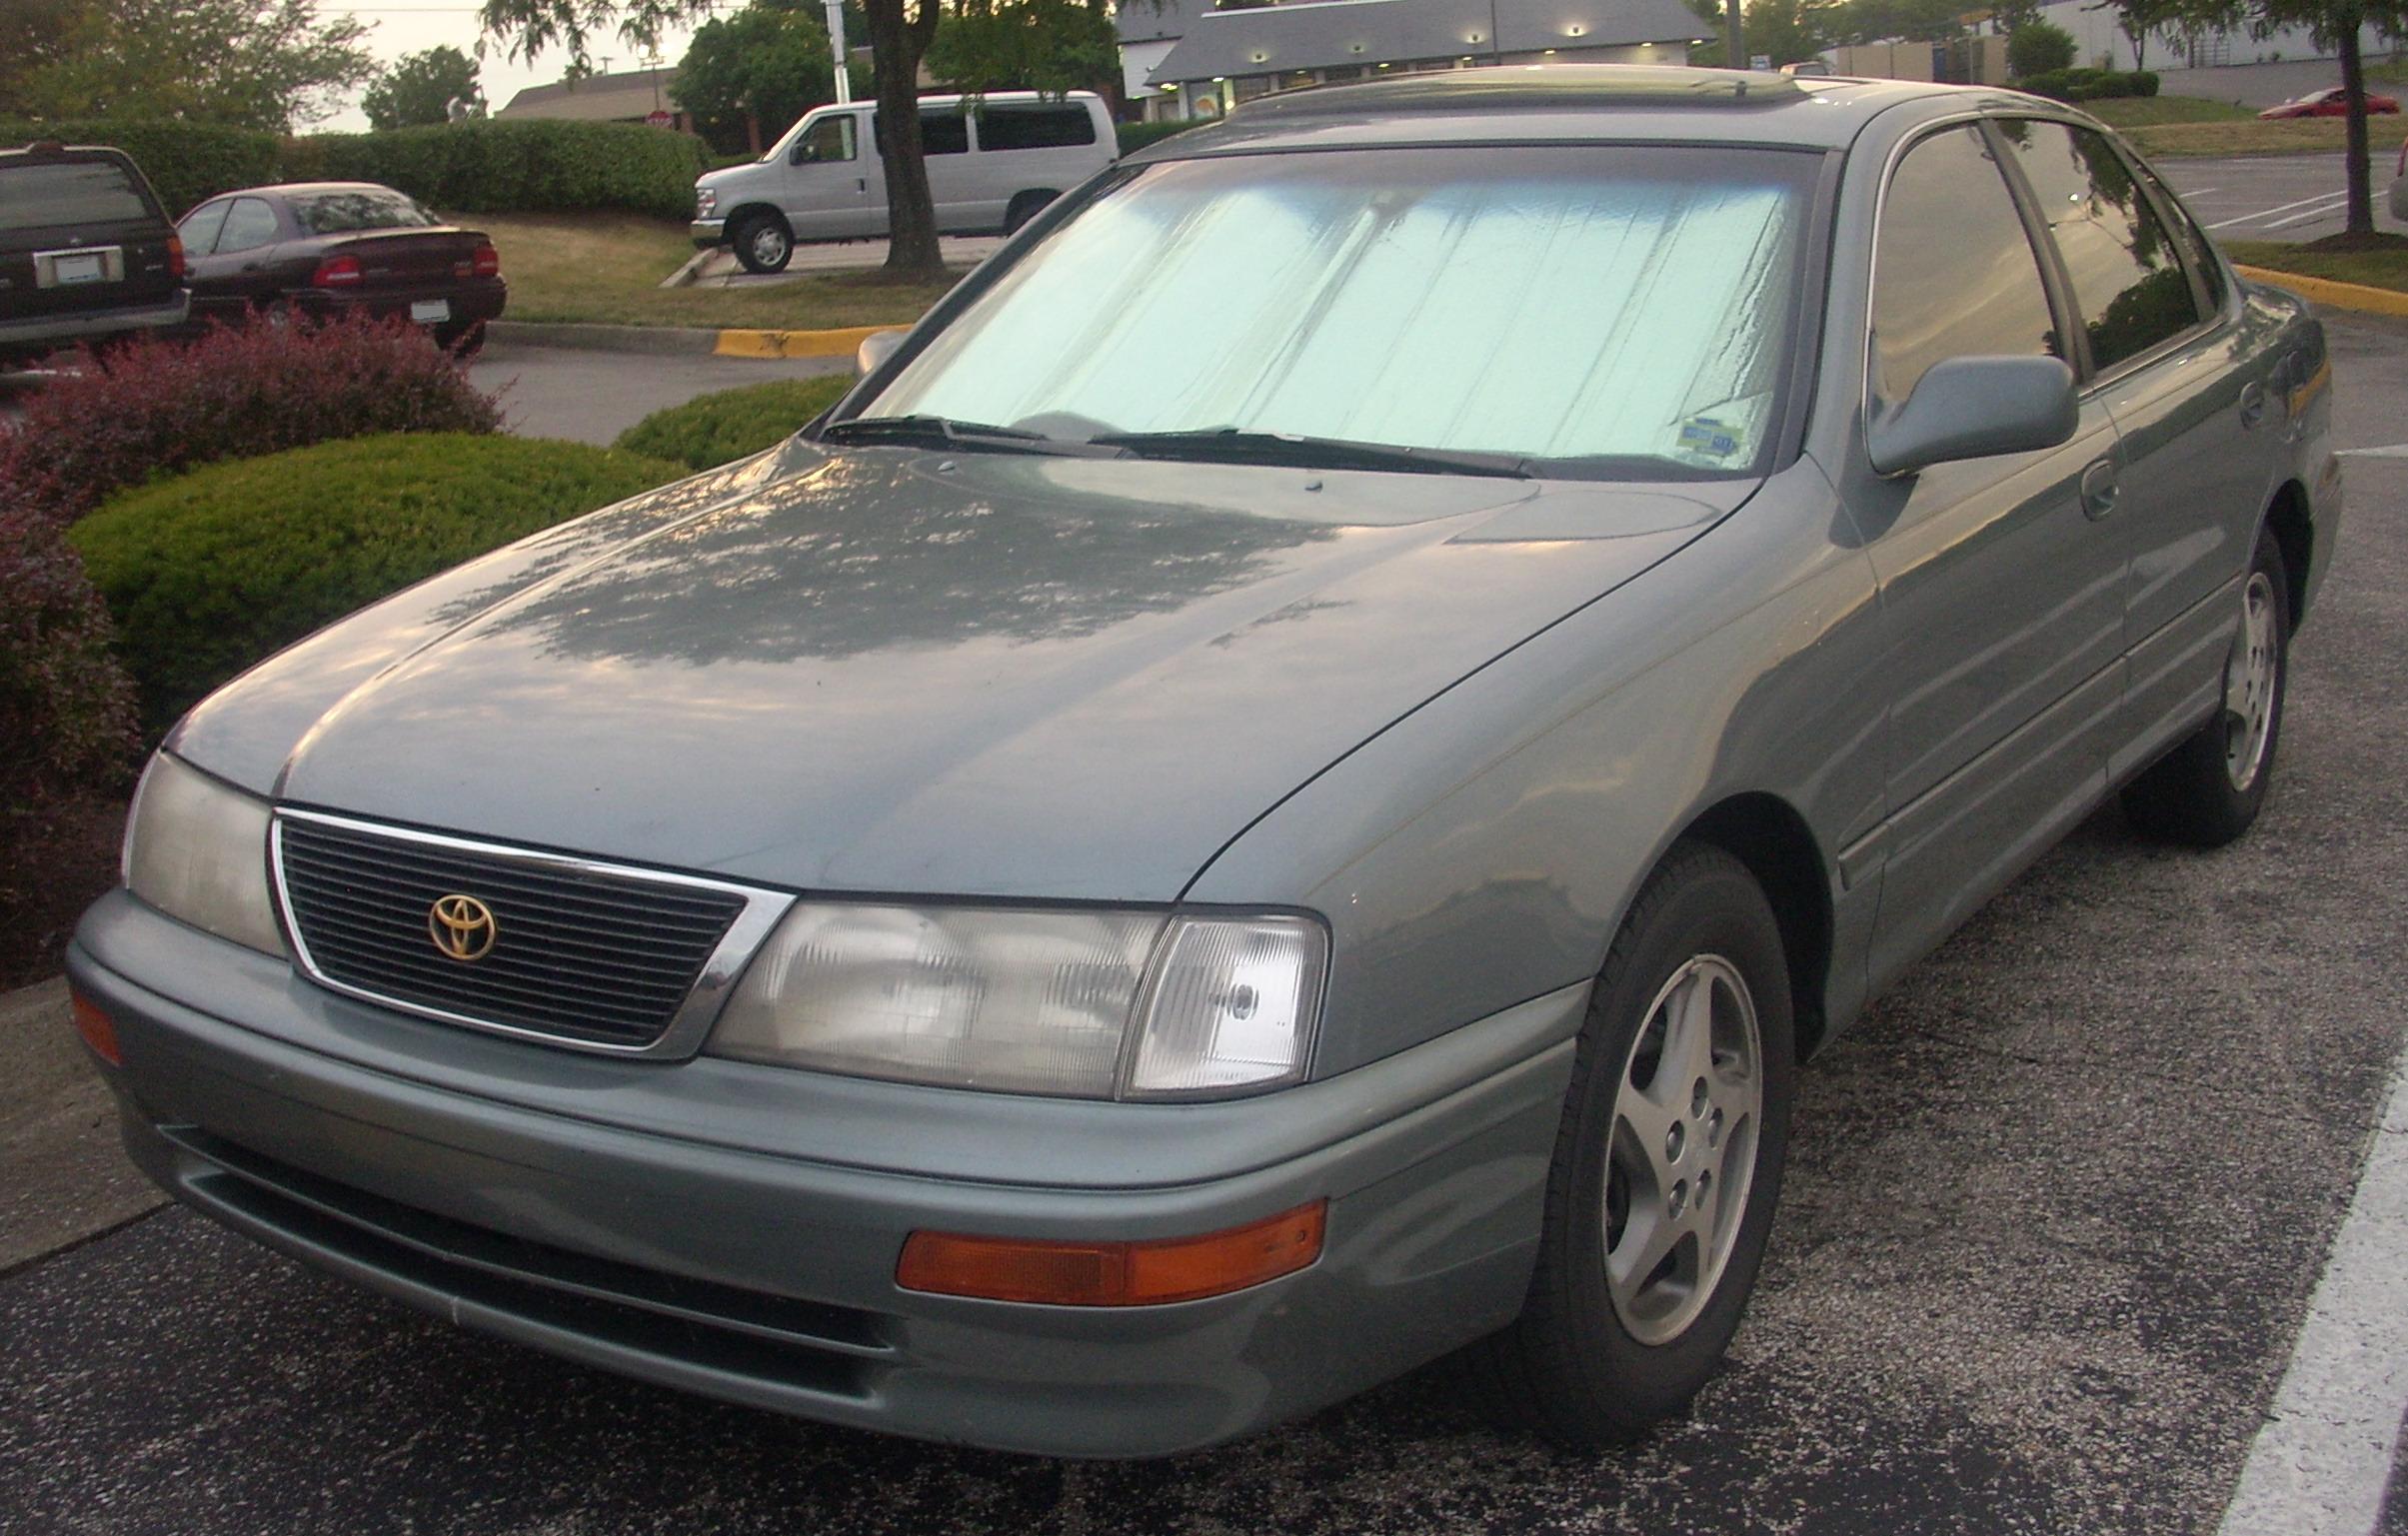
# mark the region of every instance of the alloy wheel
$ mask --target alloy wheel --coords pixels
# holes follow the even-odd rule
[[[2223,705],[2226,728],[2226,768],[2234,789],[2247,792],[2261,772],[2270,743],[2279,659],[2275,647],[2275,596],[2270,576],[2262,570],[2252,572],[2243,591],[2241,619],[2225,669]]]

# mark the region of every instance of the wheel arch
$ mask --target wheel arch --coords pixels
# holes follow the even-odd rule
[[[2265,515],[2265,526],[2275,539],[2285,567],[2288,609],[2292,630],[2297,631],[2304,619],[2308,603],[2310,566],[2314,553],[2314,530],[2309,501],[2305,490],[2297,480],[2288,480],[2276,490]]]
[[[1762,885],[1781,933],[1788,965],[1797,1055],[1801,1060],[1811,1055],[1828,1033],[1827,991],[1833,948],[1834,917],[1828,864],[1805,818],[1784,799],[1766,791],[1745,791],[1729,795],[1697,813],[1674,839],[1702,841],[1736,857]]]
[[[735,229],[741,221],[756,215],[766,214],[787,226],[791,234],[792,226],[784,211],[771,202],[757,198],[740,204],[725,215],[724,227],[732,240]]]

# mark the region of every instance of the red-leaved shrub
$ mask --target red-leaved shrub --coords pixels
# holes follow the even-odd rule
[[[39,843],[26,824],[48,806],[77,793],[124,788],[137,750],[132,687],[110,650],[110,618],[57,525],[0,496],[0,919],[10,913],[42,873],[19,854]]]
[[[469,383],[461,366],[414,326],[356,316],[318,323],[220,328],[188,344],[143,338],[119,345],[55,379],[28,400],[17,431],[0,430],[0,508],[22,509],[57,526],[77,519],[119,490],[215,460],[258,456],[335,439],[399,432],[495,432],[502,425],[498,401]]]

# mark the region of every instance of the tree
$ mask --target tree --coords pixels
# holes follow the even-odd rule
[[[880,150],[886,178],[891,239],[886,271],[900,278],[926,279],[942,276],[943,266],[920,138],[917,77],[921,61],[938,29],[941,0],[866,0],[864,21],[873,53]],[[594,35],[613,26],[620,37],[644,50],[656,46],[662,29],[674,23],[706,17],[714,0],[482,0],[481,19],[486,33],[504,39],[512,57],[530,61],[546,49],[561,48],[571,55],[572,69],[590,65]]]
[[[773,134],[815,106],[833,99],[832,51],[824,23],[804,9],[758,0],[726,18],[707,22],[697,30],[669,92],[678,105],[693,113],[707,131],[741,122],[751,152],[762,151],[764,124]]]
[[[2114,12],[2118,29],[2132,46],[2135,70],[2146,68],[2145,47],[2148,34],[2162,26],[2183,21],[2188,13],[2198,8],[2191,0],[2099,0],[2085,9],[2105,9]]]
[[[332,114],[342,93],[372,78],[376,66],[363,44],[367,28],[352,16],[320,20],[314,0],[39,0],[22,18],[12,14],[8,26],[37,22],[48,47],[29,67],[10,56],[19,73],[7,80],[9,110],[44,117],[177,117],[279,131]]]
[[[373,129],[382,130],[449,122],[449,103],[456,99],[481,104],[477,62],[455,48],[441,46],[403,57],[370,85],[361,103]]]
[[[1005,89],[1027,89],[1058,95],[1078,88],[1113,95],[1121,76],[1116,28],[1103,10],[1085,0],[957,0],[926,56],[931,75],[970,96]]]
[[[2075,62],[2078,46],[2074,37],[2064,29],[2046,21],[2034,21],[2014,29],[2008,36],[2007,54],[2010,73],[2017,79],[2068,69]]]

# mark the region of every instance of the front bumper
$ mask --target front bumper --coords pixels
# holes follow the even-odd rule
[[[690,224],[690,232],[696,248],[707,249],[727,244],[726,220],[715,218],[706,220],[697,219]]]
[[[411,1019],[323,992],[283,964],[174,922],[117,891],[88,913],[68,960],[71,977],[114,1017],[125,1068],[110,1072],[134,1159],[174,1195],[274,1247],[468,1326],[653,1381],[813,1418],[1001,1449],[1056,1455],[1147,1456],[1222,1441],[1346,1396],[1504,1324],[1519,1310],[1536,1239],[1543,1186],[1586,988],[1566,988],[1329,1081],[1227,1104],[1128,1105],[927,1089],[707,1059],[666,1065],[574,1055]],[[1226,1297],[1114,1310],[1013,1304],[903,1292],[893,1280],[904,1237],[917,1228],[1047,1238],[1149,1238],[1218,1231],[1326,1196],[1325,1250],[1314,1267]]]

